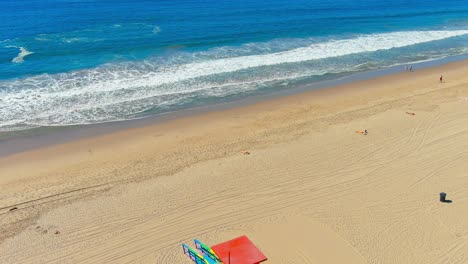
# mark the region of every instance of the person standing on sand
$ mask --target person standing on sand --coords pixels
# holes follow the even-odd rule
[[[441,84],[443,81],[443,75],[441,75],[439,79]]]

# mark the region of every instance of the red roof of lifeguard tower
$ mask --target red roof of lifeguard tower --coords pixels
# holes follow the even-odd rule
[[[211,247],[218,257],[226,264],[258,264],[262,262],[267,260],[266,256],[250,241],[246,235],[233,239]]]

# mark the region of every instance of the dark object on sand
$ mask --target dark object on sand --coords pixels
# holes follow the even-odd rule
[[[13,211],[18,209],[18,207],[12,207],[14,208],[10,208],[9,211]]]
[[[446,201],[446,196],[447,194],[443,192],[441,193],[440,194],[440,202],[446,202],[447,200]]]
[[[451,200],[447,200],[446,198],[447,194],[443,192],[441,193],[440,194],[440,202],[445,203],[452,203],[453,201]]]

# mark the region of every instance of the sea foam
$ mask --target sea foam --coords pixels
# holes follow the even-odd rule
[[[9,46],[7,47],[12,47],[19,48],[20,50],[19,54],[14,58],[12,60],[13,63],[20,63],[24,62],[24,57],[25,57],[34,53],[29,51],[25,48],[23,47]]]
[[[159,26],[155,26],[152,31],[154,34],[157,34],[161,32],[161,28]]]
[[[320,75],[329,72],[339,72],[347,69],[329,69],[320,64],[321,60],[356,54],[363,54],[406,47],[413,45],[460,36],[468,34],[468,30],[455,30],[451,31],[409,31],[356,36],[355,37],[309,44],[283,51],[250,55],[239,55],[234,48],[226,49],[231,51],[222,57],[205,55],[196,57],[194,53],[188,57],[193,59],[177,60],[172,64],[161,64],[159,59],[102,66],[94,69],[51,75],[42,75],[0,82],[0,130],[14,130],[32,126],[84,124],[128,119],[155,108],[166,109],[189,102],[195,98],[206,98],[221,97],[253,91],[269,82]],[[310,62],[317,66],[310,69],[304,69],[296,64]],[[24,49],[22,58],[31,53]],[[295,70],[290,70],[285,65]]]

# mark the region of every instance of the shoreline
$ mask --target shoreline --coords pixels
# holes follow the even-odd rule
[[[97,137],[129,129],[151,126],[173,121],[179,119],[194,117],[212,112],[221,112],[263,103],[270,101],[282,100],[280,98],[304,94],[313,93],[320,90],[325,90],[364,81],[402,73],[401,67],[404,65],[397,65],[386,68],[369,71],[356,73],[337,79],[327,80],[319,82],[299,85],[289,89],[254,95],[249,97],[221,103],[210,104],[206,106],[179,110],[135,119],[119,121],[115,121],[92,124],[34,128],[29,130],[24,130],[0,133],[0,158],[46,147],[45,148],[87,138]],[[468,54],[447,57],[439,59],[414,63],[412,64],[417,71],[438,67],[468,60]]]

